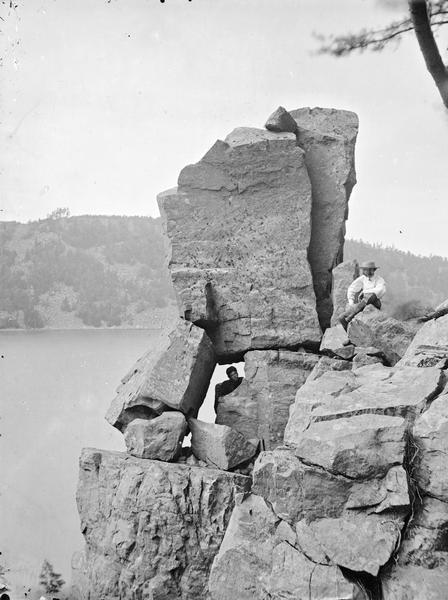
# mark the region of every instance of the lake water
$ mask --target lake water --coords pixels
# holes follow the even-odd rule
[[[78,459],[82,448],[88,446],[112,450],[124,450],[123,435],[105,421],[104,416],[120,380],[148,348],[157,348],[159,332],[147,330],[67,330],[63,331],[0,331],[1,474],[0,509],[1,562],[12,570],[7,575],[12,584],[30,585],[35,583],[44,558],[48,558],[65,580],[70,582],[70,562],[73,552],[83,547],[75,498],[78,475]],[[199,416],[204,420],[213,421],[213,387],[216,382],[225,379],[224,367],[216,367],[208,396]]]

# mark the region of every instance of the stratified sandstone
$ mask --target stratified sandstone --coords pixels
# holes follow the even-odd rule
[[[184,415],[177,411],[169,411],[151,420],[141,419],[134,419],[127,427],[124,434],[127,451],[132,455],[139,458],[154,459],[170,462],[177,459],[180,454],[183,440],[187,430],[187,422]]]
[[[248,352],[245,356],[245,378],[239,387],[230,394],[222,397],[218,401],[216,422],[230,426],[244,435],[247,439],[258,438],[263,440],[265,448],[273,448],[282,443],[284,430],[289,417],[289,410],[294,401],[296,391],[304,383],[311,371],[319,360],[318,356],[303,351],[299,352],[270,350]]]
[[[176,327],[160,346],[144,355],[123,380],[106,415],[108,422],[123,431],[127,424],[135,418],[151,419],[170,408],[178,410],[189,416],[195,416],[203,402],[216,364],[215,356],[211,341],[202,329],[180,318]]]
[[[274,133],[260,129],[240,128],[235,130],[224,141],[218,141],[197,164],[184,168],[179,177],[178,188],[159,195],[158,201],[166,233],[170,243],[170,257],[169,266],[181,313],[187,319],[205,328],[212,340],[220,361],[224,362],[250,349],[297,346],[305,342],[321,340],[311,273],[307,257],[311,231],[311,188],[303,152],[296,144],[296,139],[293,133]]]
[[[240,464],[248,461],[254,456],[257,450],[258,440],[251,442],[244,437],[241,433],[225,425],[221,425],[203,422],[197,419],[189,419],[188,423],[191,431],[191,445],[193,453],[197,458],[204,461],[208,464],[223,470],[228,470],[233,468]]]
[[[345,232],[345,222],[348,216],[348,201],[356,179],[354,160],[354,151],[358,128],[358,118],[355,113],[341,110],[321,108],[302,108],[290,112],[297,124],[297,135],[298,143],[305,151],[305,160],[312,186],[312,225],[311,242],[309,250],[309,260],[311,265],[320,323],[323,328],[329,326],[333,312],[332,299],[332,269],[343,260],[343,248]]]
[[[211,564],[221,544],[234,503],[235,493],[243,491],[249,486],[250,478],[209,468],[203,469],[130,457],[120,453],[85,449],[80,459],[80,476],[77,498],[82,530],[86,543],[84,570],[80,575],[82,580],[77,589],[85,589],[84,581],[88,581],[88,594],[81,599],[133,600],[137,598],[151,598],[161,600],[206,600],[208,576]]]
[[[359,266],[356,260],[344,261],[333,268],[332,275],[332,297],[333,311],[331,319],[331,326],[338,325],[339,319],[346,309],[347,305],[347,290],[349,286],[359,275]]]
[[[350,323],[348,329],[348,335],[351,342],[357,346],[373,346],[381,350],[391,366],[395,365],[404,355],[414,336],[415,332],[413,328],[408,324],[397,320],[372,306],[367,306],[364,311],[358,314]]]

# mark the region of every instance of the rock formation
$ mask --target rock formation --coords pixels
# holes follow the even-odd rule
[[[282,443],[284,430],[289,417],[289,410],[294,401],[296,390],[303,384],[318,361],[318,356],[303,351],[298,352],[270,350],[247,352],[245,356],[245,378],[239,387],[230,394],[218,399],[216,422],[230,426],[244,435],[247,439],[258,438],[263,440],[264,449],[271,449]]]
[[[126,438],[127,454],[90,449],[82,451],[77,499],[86,547],[73,561],[76,600],[301,600],[443,600],[447,589],[448,478],[445,467],[448,430],[448,399],[445,369],[448,358],[448,316],[426,323],[411,343],[413,329],[369,306],[351,322],[347,334],[336,319],[345,306],[346,287],[356,275],[357,263],[341,263],[348,198],[355,180],[353,155],[358,123],[354,113],[324,109],[300,109],[289,113],[281,107],[268,120],[265,130],[241,128],[215,144],[197,164],[186,167],[179,176],[178,188],[158,196],[168,241],[169,266],[181,317],[174,331],[157,348],[146,353],[124,379],[106,417]],[[197,419],[217,360],[224,365],[238,359],[245,362],[245,379],[233,392],[216,399],[216,424]],[[191,447],[182,445],[190,432]]]

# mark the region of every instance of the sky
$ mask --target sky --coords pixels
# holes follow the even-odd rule
[[[57,207],[69,207],[72,214],[158,215],[156,194],[175,185],[182,167],[198,161],[213,144],[238,126],[262,127],[268,115],[280,105],[290,109],[311,105],[355,110],[361,120],[356,155],[358,183],[351,196],[347,236],[395,246],[419,254],[448,256],[447,201],[448,112],[444,109],[412,35],[380,53],[363,53],[340,59],[315,54],[318,46],[314,33],[336,34],[387,23],[405,13],[407,3],[397,0],[165,0],[16,0],[17,9],[1,8],[3,20],[0,113],[0,219],[25,221],[44,217]],[[448,27],[439,38],[441,50],[447,49]]]

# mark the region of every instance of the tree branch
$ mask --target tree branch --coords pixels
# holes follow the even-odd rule
[[[426,0],[408,0],[410,13],[417,40],[425,62],[428,71],[432,77],[438,89],[443,102],[446,108],[448,108],[448,71],[443,62],[432,31]]]

